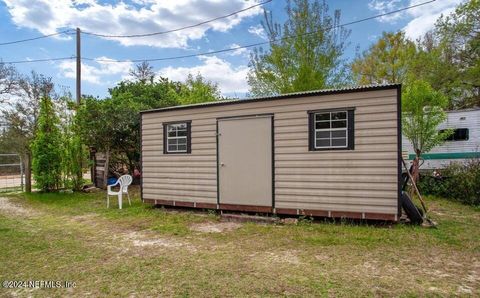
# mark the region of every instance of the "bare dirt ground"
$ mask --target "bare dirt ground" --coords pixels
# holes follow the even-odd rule
[[[22,216],[29,217],[36,216],[40,213],[30,208],[26,208],[21,205],[17,203],[12,202],[11,200],[5,197],[0,197],[0,213],[1,213],[12,216]]]
[[[241,227],[241,223],[231,222],[206,222],[202,223],[198,223],[191,226],[190,225],[190,229],[193,231],[207,233],[221,233],[227,231],[231,231],[237,229]]]

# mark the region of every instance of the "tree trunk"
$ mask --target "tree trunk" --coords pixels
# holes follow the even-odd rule
[[[109,170],[109,164],[110,154],[110,150],[111,149],[107,148],[105,154],[105,162],[104,169],[103,184],[103,188],[106,189],[108,183],[107,182]]]
[[[31,193],[32,189],[31,185],[32,179],[31,159],[31,155],[30,152],[27,152],[25,155],[24,162],[25,160],[25,192],[27,193]]]
[[[411,172],[413,183],[418,184],[420,173],[419,175],[420,158],[421,152],[417,150],[416,153],[416,155],[413,161],[412,162],[412,174]],[[410,190],[410,195],[413,199],[414,191],[414,190],[413,186]]]
[[[421,152],[417,150],[415,158],[413,161],[412,166],[413,164],[412,173],[412,177],[415,183],[417,183],[419,180],[419,174],[420,158]]]
[[[75,149],[76,154],[75,159],[76,157],[76,165],[75,169],[76,173],[75,172],[76,178],[76,182],[74,186],[74,190],[78,191],[81,190],[82,186],[84,185],[83,178],[83,153],[84,153],[83,149],[83,145],[79,142],[74,144],[77,146],[76,151]]]

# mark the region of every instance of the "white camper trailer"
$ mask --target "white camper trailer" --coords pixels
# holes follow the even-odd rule
[[[468,109],[447,112],[447,120],[439,126],[439,130],[446,129],[453,129],[454,133],[441,145],[436,147],[428,153],[422,154],[423,164],[420,168],[425,170],[434,169],[440,169],[445,167],[450,163],[454,161],[459,162],[464,162],[472,158],[480,158],[480,108]],[[402,150],[404,158],[408,157],[409,161],[413,160],[415,156],[413,148],[410,142],[402,135]]]

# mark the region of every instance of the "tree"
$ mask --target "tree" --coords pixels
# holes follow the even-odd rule
[[[251,93],[256,96],[268,95],[311,90],[340,85],[346,80],[346,67],[342,55],[347,45],[346,40],[351,32],[340,25],[340,11],[336,10],[333,17],[329,15],[328,7],[325,1],[321,2],[317,0],[310,4],[308,0],[293,0],[293,6],[291,1],[287,1],[286,11],[287,19],[283,26],[273,21],[272,13],[264,11],[264,19],[262,25],[267,34],[270,41],[270,50],[266,51],[261,48],[255,48],[250,57],[248,80]]]
[[[416,157],[413,162],[413,175],[414,181],[417,181],[419,176],[419,161],[422,153],[428,152],[433,148],[443,143],[452,132],[451,130],[446,130],[442,132],[438,132],[438,127],[442,122],[446,120],[446,114],[444,110],[448,103],[447,98],[439,92],[434,90],[427,82],[418,80],[407,84],[402,96],[402,134],[410,141],[413,146]]]
[[[16,69],[12,65],[8,65],[0,61],[0,103],[5,103],[7,99],[6,96],[10,96],[15,95],[18,91],[19,87],[20,77]]]
[[[115,146],[115,140],[114,131],[117,129],[116,126],[121,124],[114,122],[118,120],[118,114],[116,114],[111,104],[111,101],[101,100],[91,97],[85,97],[82,99],[82,103],[78,108],[75,117],[75,121],[78,126],[78,133],[84,144],[91,146],[106,154],[106,161],[105,168],[108,170],[111,148]],[[104,180],[104,187],[106,187],[108,171],[105,171]],[[129,117],[127,113],[123,117]]]
[[[153,83],[155,76],[155,71],[154,73],[153,68],[147,61],[143,61],[142,63],[136,65],[135,68],[131,69],[129,73],[136,81],[143,83]]]
[[[411,60],[409,72],[411,77],[415,77],[423,80],[427,82],[436,90],[440,91],[447,96],[448,102],[447,109],[453,109],[456,95],[453,94],[455,77],[457,77],[458,71],[457,67],[452,63],[451,54],[446,52],[443,45],[439,45],[437,37],[433,32],[428,32],[423,38],[417,41],[417,52],[415,57]]]
[[[112,99],[117,100],[117,102],[123,102],[128,101],[133,102],[142,109],[157,108],[175,105],[179,104],[177,97],[180,89],[180,83],[171,81],[166,78],[160,77],[151,84],[146,84],[139,81],[132,82],[130,81],[122,81],[114,87],[109,89],[109,92]]]
[[[123,81],[109,90],[111,97],[100,100],[90,97],[85,97],[77,113],[75,121],[78,125],[79,132],[86,145],[95,147],[97,151],[106,153],[106,169],[114,168],[114,164],[126,165],[131,173],[136,169],[140,169],[140,111],[149,109],[160,108],[183,104],[211,101],[219,99],[220,93],[217,85],[205,80],[200,74],[195,77],[189,75],[185,83],[177,82],[161,77],[147,84],[142,81]]]
[[[193,75],[189,74],[184,84],[182,84],[180,89],[178,93],[178,100],[182,105],[187,104],[193,104],[197,103],[208,102],[217,100],[221,98],[221,94],[218,85],[206,80],[199,74],[194,77]]]
[[[354,80],[358,84],[373,84],[396,83],[401,83],[405,82],[410,70],[410,65],[416,53],[416,48],[414,43],[406,38],[404,32],[399,32],[395,33],[389,32],[384,32],[379,40],[355,59],[351,65],[351,69]]]
[[[476,106],[480,106],[480,0],[471,0],[458,5],[454,12],[447,16],[441,16],[437,21],[434,29],[432,33],[435,39],[438,56],[437,63],[441,65],[450,65],[450,72],[439,71],[432,81],[439,79],[444,82],[440,88],[450,97],[451,103],[451,107],[464,108]]]
[[[51,78],[32,72],[30,76],[22,76],[18,78],[18,92],[15,97],[8,102],[9,108],[1,111],[4,119],[7,123],[8,129],[5,136],[13,151],[21,155],[25,166],[25,186],[26,192],[31,192],[31,178],[32,174],[31,167],[32,163],[31,144],[37,129],[39,106],[42,97],[57,98]]]
[[[106,100],[104,108],[110,110],[110,117],[115,119],[115,127],[111,131],[112,141],[111,148],[115,153],[114,158],[124,160],[132,173],[135,168],[140,168],[140,117],[139,112],[146,109],[159,108],[177,105],[179,104],[178,93],[181,88],[181,83],[171,81],[166,78],[160,77],[150,84],[145,84],[141,82],[122,82],[113,88],[109,90],[111,98]]]
[[[62,181],[63,187],[75,190],[80,190],[84,184],[83,171],[88,162],[88,151],[81,138],[77,121],[77,117],[75,117],[78,107],[69,94],[66,96],[62,96],[58,101],[57,108],[60,119],[60,124],[62,148],[62,170]]]
[[[44,191],[57,190],[61,184],[62,170],[61,172],[62,148],[62,144],[60,131],[58,126],[60,121],[55,111],[53,103],[49,97],[43,97],[40,102],[40,107],[38,123],[38,129],[32,144],[32,169],[37,186]]]

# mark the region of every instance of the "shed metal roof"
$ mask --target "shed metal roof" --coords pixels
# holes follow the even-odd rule
[[[377,90],[396,89],[400,90],[401,84],[383,84],[379,85],[370,85],[352,86],[333,89],[328,89],[318,90],[299,92],[261,97],[253,97],[242,99],[229,99],[195,104],[175,106],[141,111],[141,113],[146,113],[170,111],[174,110],[199,108],[232,104],[237,104],[253,102],[275,100],[297,97],[319,96],[324,95],[347,93],[371,91]]]

